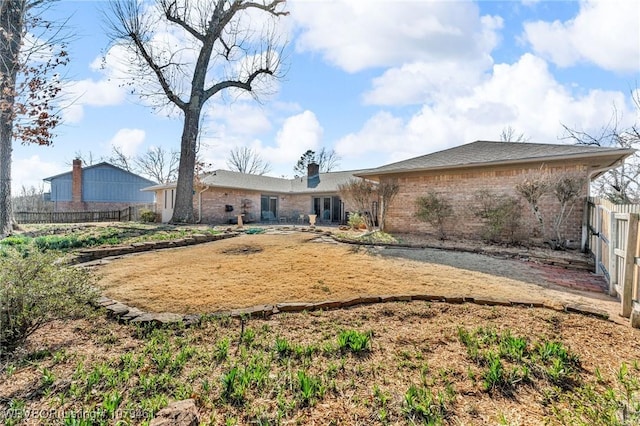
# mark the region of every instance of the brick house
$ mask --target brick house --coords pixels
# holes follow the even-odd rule
[[[217,170],[203,177],[194,194],[194,207],[198,222],[214,224],[235,223],[238,215],[243,214],[243,222],[296,222],[308,219],[308,214],[317,214],[317,223],[344,223],[347,213],[353,209],[341,199],[338,193],[338,186],[354,178],[354,171],[320,173],[318,164],[310,164],[307,176],[291,179],[255,175],[223,170]],[[169,222],[172,216],[176,192],[176,182],[167,184],[156,185],[143,189],[156,193],[156,211],[160,216],[162,222]]]
[[[143,188],[156,183],[154,182],[105,162],[82,168],[82,160],[74,159],[72,165],[72,171],[46,178],[43,180],[50,183],[50,198],[54,205],[54,211],[59,212],[82,211],[105,211],[122,209],[133,206],[152,207],[154,200],[154,194],[140,191]]]
[[[416,220],[416,198],[432,191],[446,199],[454,210],[454,219],[448,225],[450,235],[478,239],[483,224],[475,214],[478,207],[477,193],[484,190],[496,195],[505,195],[517,197],[515,186],[526,178],[544,173],[550,179],[561,174],[570,173],[584,180],[581,199],[576,202],[565,224],[563,235],[576,243],[581,242],[583,246],[586,241],[586,219],[583,219],[585,203],[591,181],[607,171],[620,165],[635,150],[589,146],[477,141],[472,143],[363,171],[355,175],[379,182],[394,180],[398,182],[400,189],[398,194],[387,210],[386,226],[389,232],[404,233],[435,233],[434,229],[427,223]],[[533,235],[537,222],[528,204],[522,201],[522,235],[529,237]],[[547,220],[557,214],[560,205],[552,194],[542,197],[540,209]]]

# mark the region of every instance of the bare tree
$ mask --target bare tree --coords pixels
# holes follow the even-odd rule
[[[312,150],[307,150],[300,158],[294,167],[294,176],[297,177],[303,176],[307,174],[308,166],[309,164],[314,163],[319,165],[320,172],[324,173],[329,172],[336,168],[339,164],[340,158],[334,150],[327,150],[323,147],[318,153]]]
[[[526,137],[524,133],[517,134],[517,132],[512,126],[508,126],[502,129],[500,136],[500,142],[529,142],[531,138]]]
[[[397,195],[400,189],[400,187],[397,179],[382,180],[378,186],[378,194],[380,201],[380,230],[384,232],[386,231],[386,218],[389,206],[393,201]]]
[[[233,171],[237,171],[241,173],[259,175],[263,175],[271,171],[271,167],[270,163],[262,159],[259,153],[253,149],[248,147],[236,147],[231,150],[228,158],[227,159],[227,166]]]
[[[364,219],[368,229],[372,229],[374,224],[373,218],[370,211],[371,204],[377,198],[377,185],[373,182],[365,179],[361,179],[352,178],[346,183],[338,185],[338,190],[340,197],[354,206],[362,216]]]
[[[620,123],[621,115],[614,106],[612,115],[607,123],[602,126],[597,132],[591,133],[575,129],[563,124],[564,132],[562,139],[571,140],[577,144],[607,147],[630,148],[640,149],[640,124],[636,123],[630,127],[624,129]],[[596,181],[594,186],[599,195],[603,196],[615,203],[635,203],[640,202],[640,154],[636,152],[620,166],[607,172]],[[640,113],[640,89],[632,92],[632,98],[635,105],[636,111]]]
[[[85,155],[82,151],[78,150],[79,151],[75,151],[74,158],[65,162],[67,166],[72,166],[74,160],[72,159],[77,159],[81,160],[82,164],[84,167],[93,165],[96,163],[96,159],[92,151],[90,151],[86,154]]]
[[[133,65],[132,72],[145,82],[154,81],[156,89],[144,83],[141,95],[161,100],[158,105],[173,106],[182,113],[183,121],[176,199],[172,222],[194,222],[193,195],[197,142],[202,108],[211,97],[226,89],[235,89],[249,92],[256,96],[255,89],[269,79],[281,77],[281,64],[282,52],[277,50],[278,41],[272,26],[260,33],[251,28],[252,22],[249,12],[264,12],[266,16],[277,17],[289,14],[283,10],[284,0],[214,0],[206,2],[190,2],[186,0],[155,0],[156,8],[145,8],[148,3],[135,0],[116,0],[111,3],[110,23],[112,41],[128,50]],[[163,43],[162,30],[171,34],[172,43]]]
[[[37,187],[33,186],[27,187],[23,185],[18,195],[14,197],[12,201],[15,212],[48,212],[53,211],[53,203],[50,201],[45,201],[44,194],[44,187],[42,186]]]
[[[132,158],[124,153],[120,147],[114,145],[112,147],[111,156],[106,159],[109,163],[124,170],[131,172],[135,172],[133,166],[133,162]]]
[[[56,73],[56,69],[67,64],[68,60],[64,39],[60,35],[60,27],[44,20],[39,14],[49,1],[45,0],[3,0],[0,6],[0,238],[11,233],[13,227],[11,193],[11,162],[13,141],[18,140],[26,144],[51,145],[52,130],[59,122],[60,118],[56,110],[55,101],[61,89],[59,77]],[[31,33],[34,37],[26,38],[27,33]]]
[[[136,157],[134,161],[140,173],[159,183],[168,183],[173,181],[177,178],[179,155],[178,151],[168,151],[161,147],[151,147],[143,154]]]

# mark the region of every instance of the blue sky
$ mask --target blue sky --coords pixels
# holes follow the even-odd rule
[[[292,176],[294,164],[306,149],[334,148],[341,158],[340,170],[373,167],[478,140],[496,140],[507,125],[530,138],[532,142],[561,143],[562,124],[592,132],[607,122],[615,106],[625,125],[640,121],[629,92],[636,89],[640,75],[640,3],[635,0],[539,1],[323,0],[288,0],[286,8],[291,14],[281,19],[279,30],[288,38],[286,76],[277,86],[277,91],[262,98],[260,103],[247,96],[210,99],[203,122],[202,155],[215,169],[225,168],[229,150],[236,146],[251,146],[271,163],[273,176]],[[182,123],[180,118],[154,113],[148,105],[122,88],[126,71],[104,32],[102,18],[106,2],[61,0],[56,7],[56,15],[69,16],[69,28],[75,38],[69,48],[71,62],[67,69],[67,98],[75,101],[64,110],[64,123],[51,147],[15,145],[13,156],[13,188],[42,184],[42,178],[70,170],[70,163],[77,151],[95,158],[108,157],[114,144],[132,156],[156,145],[178,150]]]

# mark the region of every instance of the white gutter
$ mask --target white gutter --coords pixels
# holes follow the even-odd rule
[[[198,219],[196,222],[197,224],[201,223],[202,217],[202,193],[203,193],[209,189],[209,186],[205,186],[202,190],[198,192]]]

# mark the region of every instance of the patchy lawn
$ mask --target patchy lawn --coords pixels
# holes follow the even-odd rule
[[[7,425],[19,424],[21,414],[30,413],[30,424],[66,424],[143,424],[170,401],[195,398],[203,425],[333,424],[338,425],[372,424],[517,425],[599,425],[638,424],[640,339],[639,330],[588,317],[542,309],[398,302],[336,311],[275,315],[266,320],[248,320],[242,329],[240,321],[226,318],[206,320],[201,326],[185,329],[145,331],[106,320],[101,313],[90,319],[51,323],[30,338],[24,354],[5,363],[0,371],[0,413],[12,416],[3,420]],[[80,412],[94,421],[81,423],[70,420]]]
[[[574,291],[559,287],[548,280],[539,266],[522,261],[498,259],[477,254],[429,250],[393,249],[381,250],[335,243],[329,238],[310,233],[284,232],[272,234],[244,235],[226,240],[184,248],[146,253],[115,260],[98,269],[105,295],[122,302],[151,312],[205,313],[254,305],[297,301],[308,302],[348,298],[360,295],[405,294],[416,293],[454,296],[487,297],[541,301],[554,305],[573,303],[592,305],[608,312],[612,318],[617,316],[619,304],[604,294]]]

